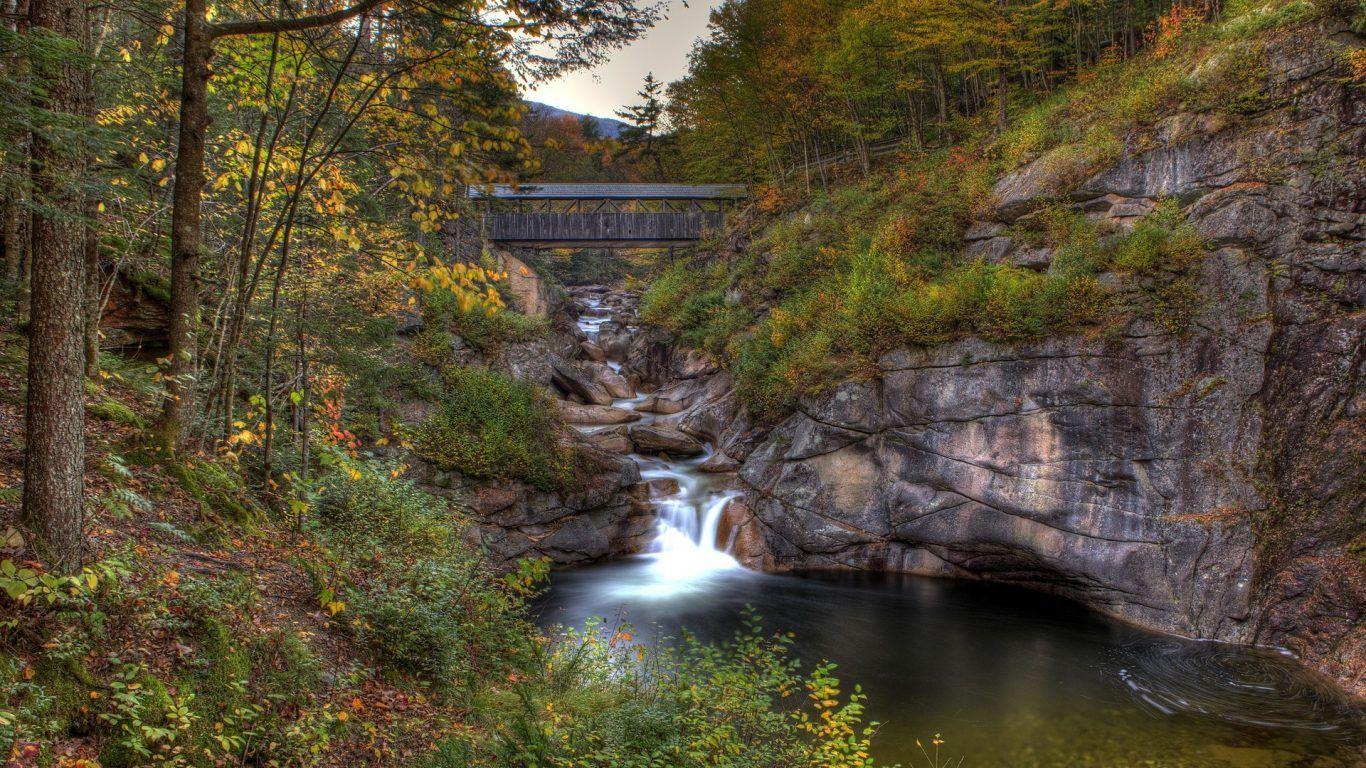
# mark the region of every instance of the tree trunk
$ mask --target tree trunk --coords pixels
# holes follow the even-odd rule
[[[199,279],[199,257],[201,230],[200,202],[204,184],[205,136],[209,123],[206,96],[212,42],[205,24],[205,0],[186,0],[179,129],[171,219],[170,358],[166,379],[167,394],[158,428],[159,439],[165,449],[175,452],[183,442],[193,411],[195,389],[196,335],[200,312]]]
[[[85,359],[84,372],[87,377],[95,377],[99,371],[99,325],[102,309],[101,272],[99,262],[99,234],[96,227],[98,212],[95,202],[91,201],[87,203],[87,215],[89,219],[85,225],[83,235],[83,248],[86,272],[85,301],[84,354]]]
[[[23,507],[22,520],[35,536],[36,550],[54,572],[71,573],[80,569],[84,546],[83,474],[84,470],[84,320],[86,265],[82,228],[78,223],[85,212],[85,202],[78,186],[86,166],[86,152],[79,142],[56,140],[38,130],[32,138],[31,153],[35,195],[42,203],[32,215],[32,265]],[[82,59],[88,50],[90,29],[86,4],[80,0],[34,0],[30,7],[32,25],[76,42],[78,56],[37,73],[44,95],[37,106],[53,113],[89,117],[90,69]]]

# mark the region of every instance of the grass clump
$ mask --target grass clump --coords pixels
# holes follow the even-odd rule
[[[1165,272],[1183,272],[1195,263],[1203,255],[1204,247],[1193,226],[1186,222],[1180,208],[1174,202],[1164,201],[1149,215],[1140,220],[1129,234],[1118,242],[1113,261],[1114,269],[1145,276],[1152,276]]]
[[[753,314],[749,309],[727,298],[727,292],[712,276],[681,261],[667,269],[646,293],[642,306],[642,317],[647,321],[666,328],[678,335],[681,341],[689,346],[705,350],[715,355],[722,355],[733,337],[753,322]]]
[[[1163,202],[1128,233],[1104,233],[1085,215],[1061,205],[1043,209],[1011,234],[1021,245],[1048,249],[1051,255],[1045,272],[1004,263],[962,262],[953,248],[971,214],[965,199],[981,190],[980,169],[944,156],[936,174],[926,167],[898,194],[897,203],[874,215],[865,210],[867,198],[856,195],[858,227],[841,235],[816,230],[841,217],[812,216],[809,233],[832,257],[830,269],[820,260],[807,264],[810,279],[793,291],[786,277],[769,278],[753,260],[737,262],[729,271],[690,264],[673,265],[647,293],[644,319],[670,329],[683,343],[703,348],[723,359],[735,374],[739,393],[759,418],[770,421],[789,413],[802,398],[820,394],[844,377],[876,374],[878,357],[901,345],[932,346],[970,335],[998,342],[1030,341],[1060,332],[1104,323],[1118,311],[1135,308],[1175,333],[1187,329],[1200,305],[1190,270],[1203,257],[1204,245],[1175,202]],[[1143,287],[1138,307],[1125,307],[1098,279],[1106,270],[1135,275]],[[788,241],[788,233],[762,241],[769,247]],[[784,234],[796,219],[787,219],[776,227]]]
[[[413,430],[414,450],[418,455],[444,469],[458,471],[470,477],[521,480],[543,490],[551,490],[562,486],[568,479],[568,457],[548,437],[560,428],[545,393],[533,385],[496,372],[452,365],[445,370],[436,412],[425,422]]]

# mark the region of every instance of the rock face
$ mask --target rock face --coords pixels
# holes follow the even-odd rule
[[[133,281],[122,271],[113,277],[108,297],[100,317],[100,329],[103,336],[102,345],[107,348],[130,350],[143,348],[157,350],[164,349],[169,343],[169,310],[167,301],[160,295],[155,295],[144,286]]]
[[[551,314],[558,308],[559,300],[540,276],[525,263],[507,251],[495,250],[494,257],[506,274],[506,289],[512,296],[517,309],[527,316],[545,317]]]
[[[529,557],[547,557],[559,565],[577,564],[637,551],[649,540],[654,519],[649,511],[647,489],[642,483],[636,463],[626,458],[582,444],[575,449],[577,471],[573,487],[558,491],[542,491],[519,482],[502,480],[474,480],[421,463],[410,472],[410,477],[427,491],[456,501],[472,521],[471,536],[497,559],[509,561]]]
[[[766,569],[825,567],[894,570],[1010,581],[1049,589],[1145,625],[1187,635],[1283,646],[1360,692],[1366,648],[1366,567],[1347,548],[1365,529],[1366,391],[1361,382],[1366,335],[1366,177],[1366,102],[1343,75],[1336,45],[1360,46],[1360,38],[1332,31],[1280,41],[1267,52],[1272,84],[1264,113],[1228,118],[1183,113],[1129,137],[1121,159],[1096,172],[1042,158],[997,182],[995,207],[967,233],[970,254],[1047,270],[1052,254],[1012,241],[1009,225],[1047,204],[1068,203],[1113,229],[1127,227],[1163,199],[1175,199],[1210,247],[1195,282],[1202,300],[1191,327],[1181,334],[1136,317],[1111,337],[1078,336],[1009,347],[968,340],[927,350],[901,350],[885,357],[875,380],[844,383],[773,428],[751,452],[735,450],[747,495],[727,516],[728,531],[747,564]]]
[[[1250,401],[1262,387],[1262,373],[1235,344],[1209,341],[1187,344],[1137,336],[1120,344],[1059,340],[1028,348],[1000,348],[976,342],[948,345],[929,353],[900,352],[884,358],[881,382],[844,384],[829,397],[776,428],[743,465],[740,476],[752,490],[747,504],[767,532],[768,550],[758,561],[767,568],[844,567],[986,577],[1041,585],[1152,626],[1188,634],[1246,639],[1252,565],[1247,521],[1223,521],[1217,511],[1256,509],[1263,503],[1249,479],[1257,461],[1256,444],[1245,437],[1260,430],[1260,412]],[[1264,325],[1249,343],[1267,344],[1269,329]]]

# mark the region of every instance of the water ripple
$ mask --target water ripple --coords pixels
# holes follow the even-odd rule
[[[1162,638],[1124,645],[1120,650],[1121,666],[1117,674],[1126,689],[1145,708],[1165,715],[1192,714],[1241,725],[1315,731],[1357,741],[1366,736],[1366,708],[1351,702],[1327,684],[1275,653],[1215,642],[1195,642],[1174,638]]]

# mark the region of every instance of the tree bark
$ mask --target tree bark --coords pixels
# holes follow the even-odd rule
[[[80,569],[84,547],[83,473],[84,469],[84,321],[86,266],[83,229],[80,223],[86,205],[78,186],[88,159],[81,143],[55,139],[38,130],[33,135],[31,149],[34,194],[43,202],[32,215],[31,321],[29,331],[26,443],[22,521],[35,537],[37,552],[54,572],[71,573]],[[30,7],[32,25],[78,43],[75,57],[34,74],[41,79],[43,97],[37,106],[50,112],[88,117],[90,108],[90,69],[82,59],[89,48],[90,23],[83,0],[34,0]]]
[[[101,271],[99,261],[99,234],[97,229],[98,211],[95,203],[91,201],[86,205],[88,220],[85,224],[83,234],[83,249],[86,273],[85,292],[85,318],[83,339],[84,355],[84,374],[89,377],[95,377],[99,371],[99,324],[102,311]]]
[[[205,137],[209,122],[206,94],[212,43],[205,21],[205,0],[186,0],[179,131],[171,219],[170,359],[166,376],[167,394],[158,428],[158,437],[164,449],[175,452],[186,437],[188,421],[192,418],[195,391],[196,337],[200,311],[199,268],[201,229],[200,201],[204,184]]]

